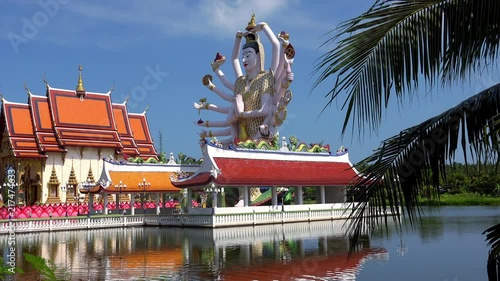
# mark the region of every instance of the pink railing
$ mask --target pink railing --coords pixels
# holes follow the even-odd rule
[[[48,204],[28,206],[19,206],[15,207],[13,217],[9,217],[9,208],[6,206],[0,207],[0,219],[19,218],[19,219],[26,218],[40,218],[59,217],[83,215],[87,215],[89,207],[87,203],[58,203],[54,204]],[[161,202],[159,207],[174,208],[179,201],[169,201],[164,204],[163,207]],[[146,202],[144,205],[144,209],[153,209],[157,207],[155,202]],[[125,210],[130,209],[130,202],[120,202],[120,209]],[[93,203],[93,209],[97,211],[101,211],[105,208],[103,204]],[[108,210],[116,210],[116,203],[111,201],[108,205]],[[143,207],[141,202],[134,202],[135,209],[142,209]]]

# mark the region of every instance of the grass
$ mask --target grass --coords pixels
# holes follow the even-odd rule
[[[496,197],[481,195],[473,193],[462,193],[460,194],[442,194],[437,198],[432,198],[430,199],[419,197],[419,201],[421,205],[426,206],[447,206],[445,205],[454,206],[500,206],[500,197]]]

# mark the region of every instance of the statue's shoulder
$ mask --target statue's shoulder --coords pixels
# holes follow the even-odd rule
[[[263,74],[264,79],[269,80],[273,82],[274,82],[274,74],[271,69],[267,71],[266,70],[264,76]]]
[[[243,75],[239,77],[236,79],[235,85],[239,84],[240,83],[245,83],[246,78],[245,75]]]
[[[263,81],[265,81],[264,84],[265,92],[267,92],[271,94],[272,95],[274,95],[274,73],[270,70],[268,71],[266,71],[262,76]]]

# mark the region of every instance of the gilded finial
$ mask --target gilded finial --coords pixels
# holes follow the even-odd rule
[[[76,94],[82,101],[86,94],[86,93],[85,89],[83,85],[82,72],[83,69],[81,65],[80,64],[78,69],[79,71],[79,76],[78,83],[76,89]]]
[[[144,110],[143,114],[146,114],[147,110],[148,112],[149,106],[146,106],[145,110]]]
[[[124,104],[126,104],[129,98],[129,96],[127,96],[124,101]]]
[[[111,94],[115,87],[115,83],[113,81],[113,84],[109,91],[108,90],[108,94]]]
[[[251,18],[247,25],[246,30],[249,31],[255,28],[256,27],[255,16],[254,12],[252,12]]]
[[[44,72],[43,74],[43,78],[42,76],[43,82],[44,82],[47,89],[50,87],[46,79],[45,74]]]
[[[27,84],[25,81],[24,86],[24,87],[29,97],[31,94],[31,93],[28,87],[27,88]]]

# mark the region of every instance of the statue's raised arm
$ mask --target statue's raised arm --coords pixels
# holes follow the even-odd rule
[[[266,34],[266,36],[271,43],[272,51],[271,64],[271,68],[270,68],[273,73],[276,73],[279,63],[279,59],[280,51],[279,42],[277,38],[270,27],[266,22],[262,22],[258,24],[251,30],[248,32],[255,33],[262,31]]]
[[[241,41],[244,35],[244,33],[240,31],[239,30],[236,34],[235,41],[233,46],[233,50],[231,59],[234,72],[236,78],[237,78],[243,75],[242,72],[239,60],[240,54],[240,49]]]

